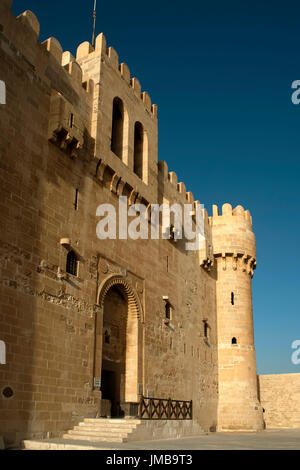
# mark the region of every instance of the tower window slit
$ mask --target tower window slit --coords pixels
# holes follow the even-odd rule
[[[104,340],[105,344],[110,344],[110,336],[108,331],[106,330],[104,334]]]
[[[169,302],[166,302],[165,305],[165,317],[167,320],[171,320],[171,306]]]
[[[75,191],[75,195],[74,206],[75,210],[78,210],[78,201],[79,191],[77,188]]]

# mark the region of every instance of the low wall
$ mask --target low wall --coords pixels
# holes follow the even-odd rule
[[[300,428],[300,373],[292,373],[290,374],[264,375],[258,375],[258,388],[260,401],[264,410],[263,416],[264,418],[266,428]]]
[[[195,436],[203,434],[203,430],[200,425],[196,421],[192,420],[142,420],[133,433],[128,436],[128,441],[160,440],[161,439],[174,439],[191,436]]]

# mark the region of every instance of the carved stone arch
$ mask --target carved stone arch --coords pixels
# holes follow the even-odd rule
[[[104,279],[100,285],[98,291],[97,301],[99,306],[103,308],[104,304],[104,300],[106,295],[112,286],[117,286],[125,293],[128,300],[128,314],[131,319],[137,318],[141,323],[144,323],[144,317],[143,308],[138,295],[136,291],[129,281],[123,277],[117,274],[113,274]]]
[[[102,281],[98,289],[97,302],[100,310],[99,314],[96,318],[95,368],[96,374],[109,371],[111,366],[107,364],[106,358],[103,354],[104,349],[103,336],[104,331],[103,326],[106,313],[105,306],[105,302],[110,290],[114,287],[123,294],[127,304],[127,321],[121,328],[125,328],[126,342],[125,350],[121,360],[125,362],[125,368],[124,381],[119,382],[120,386],[115,389],[116,395],[120,397],[120,404],[121,408],[124,412],[125,416],[130,415],[130,403],[137,405],[139,398],[141,384],[143,383],[143,329],[144,317],[142,304],[135,289],[126,277],[116,273],[108,276]]]

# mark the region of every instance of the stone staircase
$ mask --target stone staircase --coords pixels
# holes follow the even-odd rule
[[[119,443],[128,442],[141,421],[136,419],[97,419],[87,418],[77,426],[63,435],[63,439],[71,439],[84,441],[101,442],[117,442]]]
[[[67,432],[63,434],[61,438],[53,438],[40,440],[36,439],[24,440],[21,447],[26,450],[91,450],[100,449],[105,450],[130,448],[130,443],[153,440],[170,439],[176,439],[182,437],[195,436],[203,434],[203,430],[197,422],[190,420],[151,420],[128,419],[86,418]]]

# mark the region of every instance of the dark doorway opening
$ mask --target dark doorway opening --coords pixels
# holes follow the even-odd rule
[[[120,409],[120,397],[118,391],[116,372],[109,370],[102,370],[101,381],[101,385],[102,399],[111,401],[111,417],[119,417],[122,415]]]
[[[101,391],[103,400],[109,400],[111,403],[111,417],[124,417],[123,405],[125,401],[125,370],[126,348],[126,325],[128,310],[128,303],[121,290],[116,287],[112,287],[108,292],[104,301],[103,330],[102,353]]]

